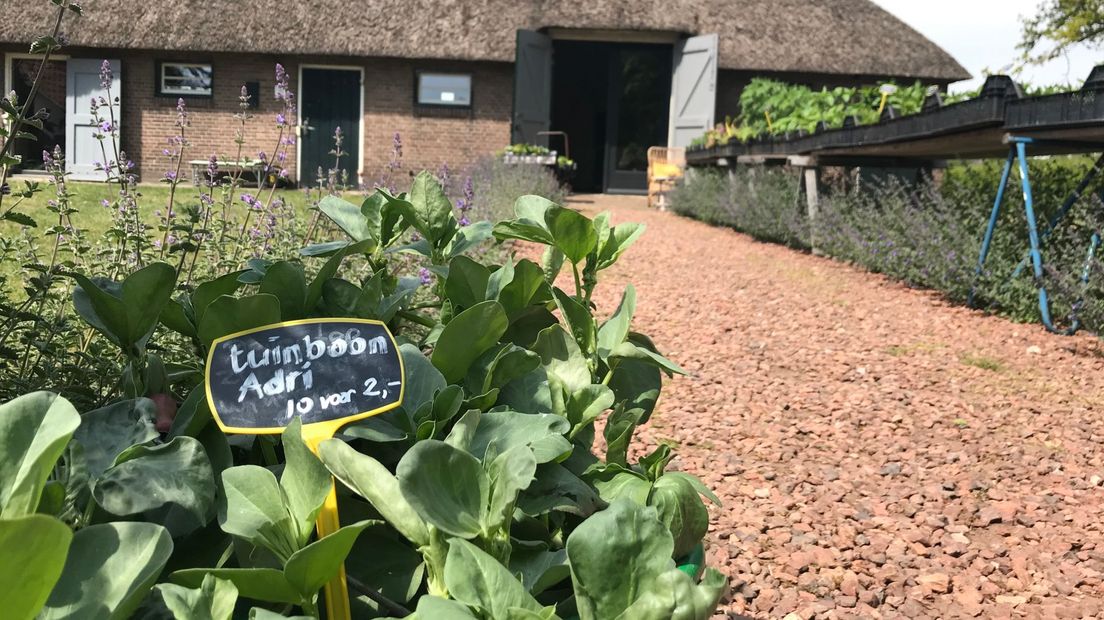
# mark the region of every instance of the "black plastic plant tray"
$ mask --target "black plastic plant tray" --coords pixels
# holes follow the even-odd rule
[[[1008,106],[1006,128],[1012,132],[1035,129],[1054,129],[1076,127],[1098,124],[1104,124],[1104,91],[1092,90],[1081,90],[1072,92],[1030,98],[1013,103]]]

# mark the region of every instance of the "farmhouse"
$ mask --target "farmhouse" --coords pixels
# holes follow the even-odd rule
[[[341,167],[368,184],[388,165],[394,133],[402,135],[405,170],[462,165],[513,142],[544,143],[578,161],[577,190],[635,192],[644,189],[647,146],[685,144],[736,108],[741,88],[754,76],[766,76],[818,86],[869,83],[886,78],[942,85],[969,77],[964,69],[939,47],[867,0],[368,0],[357,2],[330,0],[260,3],[237,0],[85,0],[85,17],[75,18],[63,29],[70,44],[49,68],[34,105],[51,111],[40,143],[21,142],[27,171],[41,165],[41,146],[63,145],[74,178],[95,178],[99,148],[93,138],[87,102],[101,91],[99,68],[104,58],[113,64],[123,146],[143,180],[156,181],[168,166],[162,151],[175,131],[176,102],[183,96],[192,115],[187,158],[229,157],[241,87],[247,87],[256,116],[247,135],[246,153],[271,152],[276,143],[273,65],[279,61],[289,70],[300,107],[292,174],[300,183],[312,183],[319,168],[333,168],[332,137],[338,126],[347,137]],[[0,2],[0,47],[5,91],[25,92],[37,65],[26,53],[30,40],[51,28],[52,3]]]

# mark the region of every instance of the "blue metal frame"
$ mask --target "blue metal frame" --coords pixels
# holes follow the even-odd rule
[[[1029,252],[1013,271],[1011,277],[1017,277],[1030,260],[1035,281],[1038,288],[1038,303],[1042,323],[1048,331],[1062,335],[1072,335],[1080,329],[1080,322],[1076,312],[1083,300],[1079,299],[1074,303],[1069,327],[1061,329],[1055,326],[1051,316],[1049,295],[1044,283],[1044,264],[1042,250],[1042,243],[1073,208],[1090,184],[1104,168],[1104,153],[1100,156],[1041,232],[1037,224],[1027,159],[1027,145],[1075,147],[1082,151],[1087,145],[1082,142],[1037,139],[1018,136],[1007,136],[1005,141],[1009,146],[1009,153],[1002,171],[1001,179],[979,254],[974,283],[969,293],[968,304],[973,307],[977,280],[982,275],[997,225],[1005,192],[1013,165],[1018,162],[1029,240]],[[1102,241],[1098,232],[1093,232],[1081,276],[1082,291],[1087,287],[1093,258]]]

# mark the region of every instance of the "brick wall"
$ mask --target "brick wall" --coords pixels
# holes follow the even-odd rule
[[[456,171],[481,155],[491,153],[508,144],[512,97],[512,65],[508,63],[477,63],[420,61],[400,59],[297,58],[287,59],[261,55],[183,54],[162,55],[144,54],[123,54],[124,140],[128,153],[137,164],[144,181],[160,180],[169,164],[162,152],[175,132],[177,97],[155,95],[155,69],[157,60],[211,62],[214,69],[214,98],[186,98],[192,121],[187,133],[190,146],[185,159],[203,159],[214,153],[233,159],[237,149],[233,141],[241,85],[248,81],[259,81],[260,103],[247,127],[244,153],[252,158],[260,150],[270,155],[280,140],[273,118],[281,108],[274,98],[274,64],[281,61],[291,76],[291,89],[298,91],[298,64],[360,66],[364,68],[363,183],[372,183],[383,178],[391,158],[393,135],[399,131],[403,145],[402,176],[425,168],[435,170],[444,162]],[[414,105],[415,73],[417,69],[472,73],[473,108],[461,110],[430,108]],[[289,149],[289,166],[295,176],[295,146]],[[319,94],[295,92],[298,99]]]
[[[233,141],[241,86],[246,82],[259,82],[259,108],[250,110],[254,117],[247,125],[242,156],[255,157],[259,150],[271,155],[280,137],[273,120],[280,107],[274,97],[274,64],[281,61],[291,76],[291,90],[298,91],[298,64],[351,66],[364,68],[364,139],[362,143],[363,182],[371,183],[383,178],[391,157],[393,135],[399,131],[403,143],[402,178],[423,169],[437,170],[444,162],[457,171],[479,156],[491,153],[508,145],[512,107],[513,63],[418,60],[385,58],[301,57],[283,58],[271,55],[225,54],[104,50],[75,48],[65,50],[71,58],[118,58],[122,63],[122,144],[144,182],[157,182],[169,168],[169,161],[163,153],[175,131],[177,96],[158,96],[155,90],[156,61],[204,62],[213,64],[213,98],[185,98],[192,122],[186,133],[190,145],[185,154],[185,160],[205,159],[213,154],[232,159],[238,150]],[[472,107],[468,109],[446,109],[415,105],[415,71],[464,72],[472,75]],[[295,145],[289,149],[289,167],[295,176]],[[396,177],[395,184],[401,187],[406,182]],[[1,51],[24,51],[10,47]]]

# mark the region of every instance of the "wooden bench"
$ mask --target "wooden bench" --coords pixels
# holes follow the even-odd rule
[[[258,189],[263,188],[266,164],[262,161],[255,159],[249,159],[236,162],[227,160],[217,160],[219,173],[235,173],[252,172]],[[192,160],[187,163],[191,166],[193,184],[198,187],[206,177],[206,171],[210,160]]]

